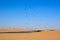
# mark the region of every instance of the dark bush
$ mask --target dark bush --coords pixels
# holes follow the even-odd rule
[[[42,32],[42,30],[33,30],[33,32]]]

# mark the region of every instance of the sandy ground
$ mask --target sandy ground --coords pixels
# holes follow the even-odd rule
[[[60,40],[60,30],[51,31],[45,30],[46,31],[39,32],[27,33],[18,33],[14,34],[16,33],[8,34],[9,33],[5,34],[0,34],[0,40]]]

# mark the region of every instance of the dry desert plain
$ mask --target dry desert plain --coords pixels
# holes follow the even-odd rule
[[[44,30],[40,32],[38,32],[26,33],[4,33],[0,33],[0,40],[60,40],[60,30],[56,30],[52,31],[48,30]],[[14,31],[18,32],[16,31],[21,31],[19,30],[8,30],[9,31],[9,32],[12,31],[12,32]],[[7,30],[6,30],[0,30],[0,32],[6,32]]]

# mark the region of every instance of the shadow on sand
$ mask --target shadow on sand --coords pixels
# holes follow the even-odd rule
[[[42,30],[31,30],[33,31],[28,31],[16,32],[0,32],[0,34],[4,34],[11,33],[27,33],[38,32],[42,32]]]
[[[12,33],[33,33],[31,32],[0,32],[0,34]]]

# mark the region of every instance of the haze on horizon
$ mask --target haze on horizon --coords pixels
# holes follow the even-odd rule
[[[14,0],[10,1],[4,0],[0,0],[0,28],[13,28],[26,29],[60,29],[60,1],[58,0],[41,0],[43,1],[39,0]]]

